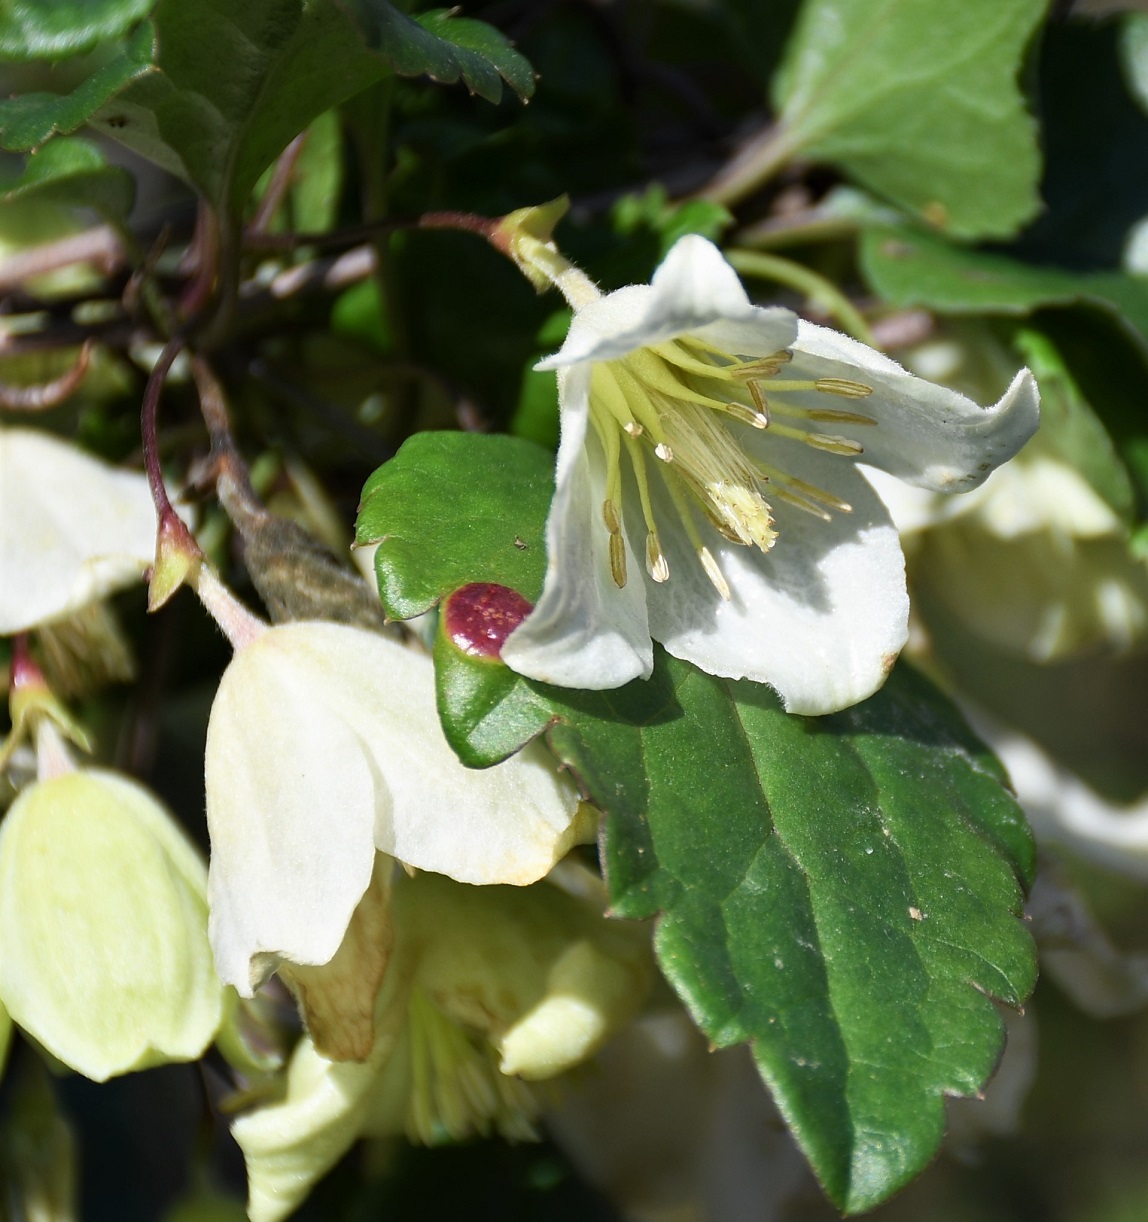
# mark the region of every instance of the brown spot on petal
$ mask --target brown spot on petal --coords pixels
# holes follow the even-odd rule
[[[512,631],[519,626],[533,608],[531,603],[513,589],[493,583],[474,583],[458,590],[446,600],[443,610],[445,631],[455,645],[469,656],[488,659],[498,658],[505,641]]]
[[[883,673],[887,675],[890,673],[898,660],[899,654],[895,653],[889,653],[883,656],[881,664]]]

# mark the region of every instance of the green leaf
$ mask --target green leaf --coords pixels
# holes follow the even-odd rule
[[[484,572],[481,580],[508,586],[534,601],[540,592],[545,569],[544,523],[553,491],[553,455],[530,441],[499,435],[426,432],[411,437],[392,460],[376,471],[366,483],[356,529],[357,545],[379,543],[375,564],[383,602],[390,617],[405,620],[432,608],[444,595],[472,581],[476,566]]]
[[[780,141],[789,154],[835,163],[863,184],[954,235],[965,237],[1008,237],[1037,212],[1040,165],[1035,125],[1014,82],[1023,52],[1046,7],[1046,0],[968,0],[939,9],[933,0],[807,0],[774,86],[774,100],[780,114]]]
[[[1087,309],[1042,311],[1039,330],[1049,334],[1091,408],[1099,415],[1138,486],[1142,504],[1148,504],[1148,442],[1140,387],[1148,373],[1148,279],[1112,272],[1079,273],[1021,263],[1003,256],[964,249],[913,230],[874,229],[864,234],[859,252],[862,272],[874,290],[888,303],[899,307],[922,306],[950,315],[993,314],[1023,318],[1045,307],[1079,306]]]
[[[0,58],[19,60],[36,59],[58,59],[93,49],[100,42],[119,37],[148,15],[156,0],[4,0],[0,5]]]
[[[520,88],[530,67],[497,32],[479,22],[451,19],[437,10],[422,17],[429,29],[378,0],[248,0],[240,6],[228,0],[160,0],[154,15],[159,52],[155,71],[133,80],[94,115],[94,125],[190,183],[233,216],[238,216],[260,175],[289,142],[319,116],[393,71],[455,80],[460,76],[482,96],[498,98],[502,70]]]
[[[540,733],[605,815],[604,864],[615,914],[638,919],[662,913],[655,943],[661,967],[709,1038],[718,1046],[750,1041],[763,1076],[832,1199],[848,1212],[873,1207],[913,1177],[929,1161],[944,1132],[944,1095],[976,1093],[993,1070],[1002,1044],[1002,1025],[990,997],[1018,1006],[1032,986],[1036,967],[1030,939],[1016,918],[1035,861],[1031,836],[996,764],[942,697],[911,671],[897,671],[880,694],[846,713],[819,719],[788,716],[764,686],[713,678],[660,653],[653,678],[608,693],[571,691],[524,680],[496,662],[465,657],[440,628],[435,650],[439,706],[446,734],[467,764],[489,766]],[[539,540],[545,516],[542,472],[533,459],[513,464],[482,457],[522,451],[523,442],[475,435],[441,435],[431,464],[409,445],[369,483],[359,538],[396,530],[397,510],[364,532],[376,495],[397,506],[403,494],[422,498],[399,538],[381,544],[380,590],[390,616],[414,614],[450,590],[474,581],[513,585],[508,532]],[[536,567],[519,590],[534,596],[542,571]],[[447,437],[454,454],[441,458]]]
[[[1041,428],[1046,438],[1065,461],[1076,467],[1093,489],[1125,523],[1131,525],[1134,518],[1135,495],[1131,479],[1105,427],[1087,402],[1057,348],[1046,335],[1028,329],[1018,332],[1014,342],[1038,380],[1041,396]]]
[[[238,216],[259,176],[289,142],[315,118],[386,74],[388,66],[365,48],[350,19],[329,0],[248,0],[240,6],[225,0],[161,0],[154,12],[158,51],[155,70],[136,78],[101,107],[91,121],[97,128],[189,182],[232,216]]]
[[[95,111],[132,80],[150,69],[154,53],[154,27],[144,22],[134,33],[125,47],[68,94],[28,93],[0,101],[0,146],[10,151],[27,151],[38,147],[57,133],[71,133],[83,125]]]
[[[1023,317],[1041,306],[1084,303],[1098,307],[1116,321],[1148,356],[1148,280],[1114,272],[1080,273],[1022,263],[1004,256],[961,248],[929,235],[910,230],[873,229],[863,235],[860,252],[862,272],[872,287],[886,302],[899,307],[923,306],[950,314],[993,313]]]
[[[481,21],[455,17],[452,9],[436,9],[410,18],[385,0],[336,0],[355,15],[368,46],[386,60],[398,74],[408,76],[426,74],[438,82],[451,83],[461,79],[469,90],[491,102],[499,102],[504,79],[524,101],[533,94],[535,76],[529,63],[499,31]]]
[[[75,137],[63,137],[52,141],[37,153],[30,155],[19,170],[6,166],[0,172],[0,202],[23,200],[91,208],[112,221],[122,222],[130,210],[134,194],[134,184],[131,174],[119,167],[109,165],[102,151],[92,143]]]
[[[466,763],[491,762],[540,731],[606,817],[604,860],[613,909],[621,917],[662,916],[655,944],[662,969],[710,1040],[720,1046],[750,1041],[762,1075],[831,1198],[848,1213],[871,1208],[923,1170],[944,1134],[944,1095],[977,1093],[994,1069],[1004,1037],[991,997],[1019,1006],[1035,982],[1034,952],[1019,917],[1023,897],[1016,876],[1030,880],[1035,857],[1029,832],[996,767],[945,700],[909,670],[898,670],[879,694],[849,712],[819,719],[787,716],[767,688],[713,678],[663,656],[651,680],[608,693],[566,692],[517,678],[504,668],[466,659],[441,637],[435,652],[443,724]]]

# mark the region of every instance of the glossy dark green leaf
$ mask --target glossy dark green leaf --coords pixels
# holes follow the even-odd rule
[[[403,620],[428,610],[446,594],[474,580],[494,582],[515,589],[533,602],[539,595],[545,570],[544,522],[553,490],[553,455],[530,441],[505,436],[440,432],[417,434],[406,442],[395,457],[372,475],[365,486],[356,531],[358,545],[379,543],[375,564],[383,603],[390,617]]]
[[[763,686],[718,680],[663,656],[651,681],[604,693],[567,692],[519,679],[500,666],[472,661],[440,637],[435,656],[444,726],[467,763],[491,762],[539,731],[605,815],[604,860],[614,912],[640,919],[661,913],[655,945],[662,969],[713,1044],[751,1043],[760,1071],[829,1195],[847,1213],[871,1208],[914,1177],[931,1159],[944,1132],[944,1096],[976,1094],[993,1071],[1004,1036],[991,997],[1019,1006],[1035,982],[1035,953],[1018,918],[1023,900],[1017,878],[1030,879],[1034,852],[1023,816],[1001,784],[1001,773],[946,702],[910,670],[897,671],[881,693],[847,713],[819,719],[790,717]]]
[[[1018,915],[1034,861],[1031,837],[998,767],[943,698],[910,671],[896,672],[884,690],[856,709],[822,719],[787,716],[768,688],[711,677],[660,653],[654,676],[616,691],[579,692],[523,680],[496,661],[470,657],[449,641],[441,623],[435,651],[439,707],[447,737],[471,766],[492,765],[540,733],[606,817],[603,856],[614,912],[633,919],[661,915],[655,944],[662,969],[715,1045],[750,1042],[763,1076],[830,1196],[845,1211],[869,1209],[912,1178],[931,1159],[944,1131],[944,1095],[976,1093],[993,1070],[1002,1044],[1002,1025],[990,997],[1019,1005],[1033,984],[1035,957]],[[482,449],[505,455],[525,444],[505,438],[447,435],[415,439],[372,479],[360,523],[360,540],[386,535],[380,549],[380,592],[390,616],[410,616],[470,581],[513,585],[511,530],[537,540],[545,518],[544,471],[533,463],[483,462]],[[418,499],[419,511],[385,510],[391,525],[377,518],[380,495],[387,506]],[[467,456],[484,477],[461,483],[457,476]],[[535,567],[520,590],[534,597],[542,571]],[[440,455],[448,437],[456,454],[450,465]],[[422,462],[416,441],[438,461]]]
[[[120,37],[136,23],[147,17],[156,0],[1,0],[0,5],[0,58],[19,60],[38,59],[57,59],[90,50],[102,41]]]
[[[63,137],[52,141],[38,152],[27,157],[21,170],[5,167],[0,176],[0,201],[29,200],[75,207],[91,208],[110,220],[122,222],[130,210],[134,195],[134,182],[130,175],[120,167],[109,165],[102,151],[94,144],[76,137]]]
[[[154,55],[154,31],[150,23],[144,23],[134,33],[124,48],[68,94],[59,95],[37,92],[21,94],[0,101],[0,146],[9,151],[27,151],[42,145],[56,133],[69,134],[82,126],[95,111],[132,80],[149,69]]]
[[[449,84],[461,79],[470,91],[494,103],[500,99],[504,79],[524,101],[534,92],[534,74],[530,65],[497,30],[481,21],[457,17],[451,9],[437,9],[409,17],[385,0],[336,0],[355,16],[368,46],[389,63],[397,74],[409,76],[426,74],[436,81]]]
[[[791,153],[837,164],[864,185],[956,236],[1009,236],[1037,212],[1040,165],[1035,126],[1015,82],[1026,46],[1046,7],[1045,0],[968,0],[939,12],[933,0],[807,0],[772,88],[781,123],[780,143]]]

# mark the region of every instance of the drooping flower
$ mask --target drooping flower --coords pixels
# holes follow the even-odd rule
[[[30,783],[18,796],[0,827],[0,998],[11,1018],[65,1064],[94,1080],[173,1061],[194,1060],[203,1054],[223,1019],[224,993],[213,968],[207,936],[206,867],[188,840],[156,798],[135,782],[103,770],[74,769]],[[55,733],[53,726],[42,726],[38,736]]]
[[[603,919],[600,905],[565,893],[547,882],[530,888],[466,887],[429,874],[398,878],[394,889],[396,948],[377,999],[373,1048],[365,1063],[332,1061],[318,1053],[311,1039],[303,1037],[291,1058],[284,1099],[237,1118],[232,1131],[246,1158],[249,1184],[249,1213],[254,1222],[278,1222],[294,1210],[316,1182],[360,1136],[399,1136],[427,1145],[497,1132],[518,1140],[532,1137],[541,1100],[529,1083],[552,1078],[593,1055],[606,1039],[630,1022],[646,997],[653,974],[646,927]]]
[[[577,795],[538,746],[482,772],[464,768],[443,737],[436,713],[431,659],[389,638],[351,626],[301,621],[263,629],[238,650],[222,679],[210,716],[206,757],[207,814],[212,846],[209,886],[212,942],[220,976],[247,997],[281,964],[304,967],[331,964],[375,875],[376,906],[385,911],[389,875],[377,863],[378,852],[411,866],[471,883],[524,885],[540,879],[575,841]],[[369,918],[376,928],[387,924],[382,916]]]
[[[714,245],[694,235],[676,243],[650,283],[598,296],[549,248],[525,235],[514,255],[560,286],[577,308],[564,346],[538,367],[558,370],[562,430],[554,496],[547,527],[548,569],[540,601],[502,649],[503,660],[524,675],[566,686],[608,689],[652,673],[652,640],[710,673],[769,683],[794,713],[827,713],[861,700],[879,687],[906,639],[908,606],[901,549],[889,515],[855,466],[862,461],[911,483],[950,493],[973,488],[1024,444],[1038,424],[1038,396],[1032,375],[1022,370],[999,402],[991,408],[913,376],[885,356],[834,331],[804,322],[785,309],[755,307]]]
[[[42,432],[19,428],[4,428],[0,430],[0,635],[14,634],[67,615],[126,584],[141,579],[155,554],[156,514],[144,475],[112,468],[69,443]]]

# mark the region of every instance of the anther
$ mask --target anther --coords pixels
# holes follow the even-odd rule
[[[727,414],[739,421],[759,429],[768,428],[769,418],[763,413],[736,402],[727,402],[724,408]]]
[[[621,526],[618,516],[616,506],[611,498],[606,498],[602,504],[602,517],[608,531],[612,536],[619,533]]]
[[[822,392],[848,398],[863,398],[873,394],[873,387],[853,380],[829,377],[817,379],[814,384],[815,389]]]
[[[625,546],[621,532],[609,534],[609,558],[612,577],[616,586],[621,589],[625,587],[627,579]]]
[[[771,420],[768,401],[758,382],[750,379],[746,384],[763,423],[757,427],[767,428]]]
[[[665,443],[659,443],[654,450],[655,456],[663,462],[668,464],[673,462],[674,458],[673,452],[670,446]]]
[[[623,426],[625,432],[631,437],[636,439],[641,437],[645,431],[642,425],[635,421],[631,421]]]
[[[706,574],[721,597],[725,601],[729,601],[731,596],[729,587],[715,559],[707,547],[703,546],[697,550],[699,559]]]
[[[669,579],[670,573],[668,562],[661,548],[660,542],[656,533],[650,532],[646,539],[646,566],[650,576],[655,582],[662,583]]]
[[[858,455],[863,453],[863,446],[857,441],[840,436],[817,433],[807,433],[803,439],[806,443],[818,449],[831,453],[841,455]]]
[[[832,423],[853,424],[872,426],[877,424],[877,420],[870,416],[858,413],[834,409],[809,409],[804,412],[805,418],[816,421]]]

